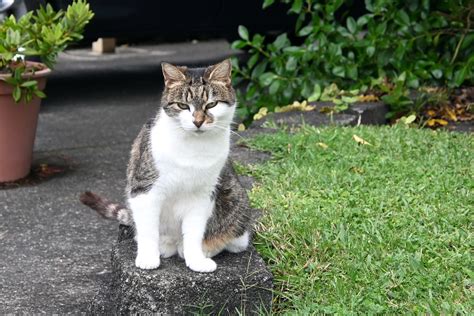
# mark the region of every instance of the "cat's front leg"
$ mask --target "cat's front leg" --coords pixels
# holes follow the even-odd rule
[[[216,270],[217,266],[215,262],[211,259],[206,257],[202,248],[202,242],[203,240],[207,222],[212,212],[212,203],[208,200],[197,203],[193,206],[193,210],[188,212],[183,218],[182,224],[183,246],[183,252],[186,265],[192,270],[198,272],[212,272]]]
[[[157,197],[156,192],[150,190],[149,192],[141,194],[129,199],[129,204],[132,211],[135,224],[135,237],[137,244],[137,254],[135,264],[138,268],[145,269],[154,269],[159,267],[160,263],[159,240],[159,223],[161,207],[160,201]]]

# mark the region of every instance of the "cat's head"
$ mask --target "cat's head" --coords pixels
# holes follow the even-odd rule
[[[236,105],[235,92],[231,85],[231,70],[232,66],[230,60],[227,59],[217,64],[204,68],[189,68],[182,66],[175,66],[168,63],[162,63],[162,68],[165,84],[165,88],[162,97],[162,106],[166,115],[173,119],[177,124],[181,128],[185,131],[197,134],[212,131],[226,130],[232,121]]]

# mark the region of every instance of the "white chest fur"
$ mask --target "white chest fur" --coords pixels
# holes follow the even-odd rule
[[[159,178],[156,184],[165,199],[174,196],[183,194],[189,197],[202,194],[210,194],[214,188],[221,170],[225,163],[229,152],[229,140],[230,130],[224,130],[210,131],[199,134],[195,134],[182,131],[175,122],[164,113],[160,113],[160,117],[158,122],[152,130],[151,137],[152,149],[153,155],[159,175]]]

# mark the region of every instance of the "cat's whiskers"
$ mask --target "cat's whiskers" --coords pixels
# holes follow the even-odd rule
[[[217,128],[220,129],[225,130],[229,130],[230,132],[231,133],[241,138],[245,138],[239,134],[231,129],[230,128],[221,126],[216,124],[217,125],[212,126]]]

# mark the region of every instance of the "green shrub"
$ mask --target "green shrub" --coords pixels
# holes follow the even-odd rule
[[[442,1],[416,0],[412,1],[366,0],[365,7],[368,13],[354,19],[342,0],[315,1],[311,0],[279,0],[291,6],[288,13],[298,15],[293,35],[281,34],[272,43],[260,34],[250,35],[248,29],[241,25],[238,30],[241,38],[232,44],[233,48],[248,50],[250,57],[246,64],[240,65],[234,60],[235,83],[247,83],[245,91],[239,93],[240,102],[244,105],[240,111],[240,115],[247,118],[264,106],[270,110],[297,100],[318,100],[321,88],[334,83],[340,88],[346,90],[358,89],[363,92],[371,88],[386,95],[382,99],[392,107],[391,115],[400,115],[413,111],[414,103],[408,97],[408,89],[415,89],[423,85],[438,85],[452,87],[473,84],[474,46],[474,3],[468,0]],[[276,0],[264,0],[263,9],[271,5]],[[299,44],[293,39],[300,37]]]
[[[31,100],[33,96],[44,97],[44,93],[38,89],[36,80],[29,80],[25,75],[39,69],[30,69],[30,65],[25,62],[25,58],[29,56],[37,56],[49,68],[53,67],[58,54],[70,44],[83,38],[82,34],[85,26],[91,20],[94,15],[85,0],[75,0],[68,7],[66,11],[56,11],[48,4],[35,11],[30,11],[17,20],[13,15],[8,17],[0,26],[0,72],[12,75],[4,80],[9,84],[14,86],[13,97],[17,102],[23,97],[27,102]]]

